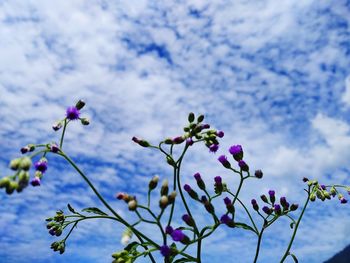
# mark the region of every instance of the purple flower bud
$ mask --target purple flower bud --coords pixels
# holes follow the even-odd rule
[[[183,220],[186,224],[190,226],[194,226],[194,222],[193,218],[189,215],[188,214],[184,214],[182,217]]]
[[[185,139],[181,136],[179,136],[174,138],[173,137],[173,142],[176,144],[182,144],[180,143],[184,142]]]
[[[57,233],[55,231],[52,227],[49,231],[49,233],[53,236]]]
[[[174,231],[172,227],[171,226],[167,226],[165,229],[166,234],[172,235],[170,234]]]
[[[202,124],[201,127],[203,129],[209,129],[210,127],[210,125],[208,124]]]
[[[190,146],[193,145],[194,142],[193,142],[192,138],[188,138],[187,140],[186,138],[186,145]]]
[[[281,213],[281,206],[279,204],[275,204],[274,206],[274,210],[276,214],[280,215]]]
[[[323,190],[326,190],[326,186],[323,184],[321,186],[320,184],[320,188]]]
[[[30,184],[33,186],[40,186],[41,181],[40,180],[38,177],[35,177],[31,180]]]
[[[200,173],[196,172],[198,173],[194,174],[194,179],[195,177],[196,181],[202,180]]]
[[[56,131],[58,131],[61,127],[62,129],[62,122],[60,121],[61,122],[57,122],[52,125],[53,130]]]
[[[168,257],[171,253],[171,249],[166,245],[164,245],[160,247],[160,252],[164,257]]]
[[[217,144],[213,144],[209,146],[209,151],[213,153],[216,153],[219,148],[219,145]]]
[[[229,151],[233,156],[236,161],[242,160],[243,156],[243,150],[241,145],[234,145],[229,148]]]
[[[220,157],[219,155],[218,161],[226,168],[230,168],[231,166],[230,162],[228,161],[226,156],[225,155],[221,155]]]
[[[259,207],[256,200],[254,199],[252,199],[251,202],[252,205],[254,210],[258,211],[259,209]]]
[[[181,241],[183,240],[185,236],[183,232],[179,229],[175,229],[171,234],[171,238],[172,237],[174,241]]]
[[[303,182],[308,182],[310,180],[308,178],[304,177],[303,176],[303,180],[302,178]]]
[[[148,147],[150,146],[149,142],[148,142],[144,140],[139,139],[135,137],[132,137],[132,141],[133,141],[143,147]]]
[[[255,173],[255,177],[258,177],[256,178],[261,179],[263,176],[263,172],[260,170],[256,170]]]
[[[78,109],[74,106],[70,107],[68,107],[66,111],[66,115],[67,119],[71,120],[75,120],[79,118],[80,113]]]
[[[59,148],[57,144],[52,144],[50,147],[50,151],[54,153],[57,153],[59,150]]]
[[[245,161],[241,160],[238,162],[239,167],[244,171],[248,172],[249,171],[249,167],[246,163]]]
[[[257,202],[254,198],[253,200],[252,198],[251,203],[253,206],[257,204]]]
[[[347,199],[346,199],[343,197],[341,197],[340,200],[341,204],[343,204],[347,203]]]
[[[273,196],[275,196],[275,191],[273,190],[269,190],[268,193],[270,197]]]
[[[34,165],[37,171],[40,171],[41,173],[45,173],[45,172],[47,169],[47,161],[45,160],[41,160],[37,162]]]
[[[266,194],[265,196],[264,194],[260,196],[263,202],[268,203],[268,198],[267,200]]]
[[[207,197],[203,195],[201,198],[201,202],[204,203],[208,201]]]
[[[23,147],[20,149],[20,150],[22,154],[24,154],[28,152],[29,152],[30,148],[27,146]]]
[[[222,178],[220,176],[216,176],[214,179],[215,183],[219,185],[220,184],[222,184]]]
[[[286,202],[287,204],[286,197],[281,197],[280,200],[280,204],[283,206],[285,206]]]
[[[229,215],[225,214],[221,216],[220,221],[221,223],[225,224],[229,224],[229,221],[230,223],[232,219],[231,219]]]
[[[189,186],[191,185],[186,184],[184,186],[184,190],[187,192],[189,192],[193,189]]]
[[[275,191],[273,190],[271,190],[267,193],[269,193],[271,203],[274,204],[275,200]]]
[[[271,215],[271,209],[269,207],[265,206],[261,209],[265,212],[265,213],[269,215],[270,213]]]
[[[222,131],[218,131],[217,130],[216,135],[220,138],[224,137],[224,132]]]
[[[232,202],[230,198],[226,197],[223,199],[226,206],[231,205],[232,205]]]

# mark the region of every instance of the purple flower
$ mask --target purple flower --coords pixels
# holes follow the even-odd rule
[[[218,161],[226,168],[230,168],[231,166],[230,162],[228,161],[226,156],[225,155],[221,155],[220,157],[219,155]]]
[[[265,213],[269,215],[270,213],[271,215],[271,209],[269,207],[265,206],[261,209],[265,212]]]
[[[239,160],[238,164],[239,166],[242,170],[247,172],[248,170],[249,172],[249,167],[246,163],[245,161],[241,160]]]
[[[233,155],[234,159],[237,161],[241,160],[243,157],[243,150],[241,145],[234,145],[229,148],[229,152]]]
[[[40,186],[41,180],[40,182],[40,178],[36,177],[35,177],[31,180],[30,184],[33,186]]]
[[[227,197],[226,197],[223,199],[226,206],[233,204],[232,203],[231,199]]]
[[[194,226],[194,222],[193,218],[189,215],[188,214],[184,214],[182,217],[183,220],[186,224],[190,226]]]
[[[50,151],[54,153],[57,153],[59,150],[59,148],[57,144],[52,144],[50,148]]]
[[[37,162],[34,165],[37,171],[39,171],[43,173],[45,173],[45,172],[47,169],[47,161],[45,160],[41,160]]]
[[[224,224],[227,224],[232,221],[231,220],[230,216],[229,216],[226,214],[225,214],[221,216],[220,221],[220,222]]]
[[[224,132],[222,131],[218,131],[217,130],[216,135],[220,138],[224,137]]]
[[[192,138],[188,138],[187,140],[186,138],[186,145],[190,146],[193,145],[194,142],[193,142]]]
[[[172,237],[174,241],[182,241],[185,237],[184,233],[179,229],[175,229],[171,234],[171,238]]]
[[[347,199],[346,199],[343,197],[341,197],[340,200],[341,204],[343,204],[347,203]]]
[[[257,202],[254,198],[253,200],[252,198],[251,203],[253,206],[257,204]]]
[[[214,179],[215,183],[218,184],[222,184],[222,178],[220,176],[216,176]]]
[[[193,189],[189,186],[191,185],[186,184],[184,186],[184,190],[187,192],[189,192]]]
[[[80,113],[78,109],[74,106],[70,107],[68,107],[66,111],[66,115],[67,119],[71,120],[75,120],[79,118]]]
[[[194,179],[195,177],[196,181],[202,180],[200,173],[196,173],[195,175],[194,173]]]
[[[164,257],[168,257],[170,255],[171,251],[171,249],[166,245],[164,245],[160,247],[160,252]]]
[[[219,148],[219,145],[217,144],[213,144],[209,146],[209,151],[213,153],[216,153]]]
[[[171,226],[167,226],[165,229],[166,234],[172,235],[170,234],[174,231],[172,227]]]
[[[273,190],[269,190],[268,193],[270,197],[275,196],[275,191]]]
[[[20,150],[22,154],[24,154],[28,152],[30,151],[28,150],[30,150],[28,146],[24,146],[26,147],[22,147]]]

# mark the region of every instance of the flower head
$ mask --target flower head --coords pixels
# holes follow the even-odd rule
[[[186,192],[190,192],[192,189],[190,185],[186,184],[184,185],[184,189]]]
[[[255,173],[255,177],[259,179],[261,179],[263,176],[263,172],[260,170],[256,170]]]
[[[216,153],[219,148],[219,145],[217,144],[213,144],[209,146],[209,151],[213,153]]]
[[[30,184],[35,187],[36,186],[40,186],[41,180],[40,182],[40,178],[36,177],[35,177],[31,180]]]
[[[80,113],[78,109],[74,106],[70,107],[68,107],[66,111],[66,115],[67,119],[71,120],[75,120],[79,118]]]
[[[265,212],[265,213],[269,215],[270,213],[271,215],[271,209],[269,207],[265,206],[261,209]]]
[[[195,175],[194,173],[194,179],[195,177],[196,181],[202,180],[200,173],[196,173]]]
[[[224,224],[228,224],[232,220],[229,215],[225,214],[221,216],[220,221],[220,222]]]
[[[167,226],[165,229],[166,234],[172,235],[170,234],[174,231],[172,227],[171,226]]]
[[[229,205],[233,204],[232,203],[231,199],[228,197],[226,197],[223,199],[226,206]]]
[[[35,167],[37,171],[40,171],[41,173],[45,173],[45,172],[47,169],[47,161],[43,159],[41,160],[40,160],[34,164]]]
[[[222,131],[218,131],[217,130],[216,135],[220,138],[224,137],[224,132]]]
[[[222,178],[220,176],[216,176],[214,179],[215,183],[217,184],[221,184],[222,182]]]
[[[243,157],[243,150],[241,145],[234,145],[229,148],[229,152],[233,155],[234,159],[237,161],[241,160]]]
[[[228,161],[226,156],[225,155],[221,155],[220,157],[219,155],[218,161],[226,168],[230,168],[231,166],[230,162]]]
[[[175,229],[171,234],[171,238],[172,237],[174,241],[182,241],[185,237],[184,233],[179,229]]]
[[[170,246],[164,245],[160,247],[160,253],[165,257],[169,256],[171,253],[171,249],[168,247]]]

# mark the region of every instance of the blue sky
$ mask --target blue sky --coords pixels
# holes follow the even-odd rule
[[[59,138],[51,129],[52,123],[63,116],[65,108],[81,98],[88,102],[84,114],[92,120],[88,128],[73,123],[68,133],[64,150],[75,159],[114,207],[126,217],[131,218],[124,205],[113,199],[116,192],[130,190],[142,200],[149,180],[156,173],[162,178],[170,178],[171,172],[155,151],[141,149],[131,142],[131,136],[143,137],[155,142],[180,133],[189,112],[203,113],[214,127],[226,132],[217,155],[210,154],[205,147],[193,149],[183,168],[183,183],[193,183],[192,175],[198,171],[208,180],[219,174],[234,188],[238,182],[217,163],[216,158],[234,144],[243,144],[246,160],[253,169],[262,168],[265,180],[246,185],[241,197],[247,201],[271,189],[295,202],[302,203],[304,196],[301,178],[305,176],[327,183],[349,184],[350,131],[350,2],[341,0],[331,1],[308,0],[224,1],[189,0],[185,1],[78,1],[10,0],[0,0],[0,151],[0,176],[9,175],[8,161],[18,156],[20,148],[28,143],[50,142]],[[58,158],[49,157],[50,166],[40,188],[27,188],[23,193],[10,196],[0,191],[0,256],[4,262],[108,262],[112,253],[121,248],[120,236],[124,229],[112,222],[92,222],[80,225],[67,243],[67,252],[63,255],[54,254],[49,247],[54,240],[46,231],[44,219],[70,203],[77,208],[101,205],[77,174]],[[302,224],[293,250],[302,262],[322,262],[350,243],[349,205],[341,205],[335,200],[321,205],[318,201],[312,205]],[[253,236],[221,228],[205,244],[205,262],[218,262],[222,256],[232,258],[236,262],[251,262],[255,240]],[[271,263],[284,249],[290,233],[287,220],[282,220],[266,233],[259,262]],[[198,208],[198,220],[204,221],[207,215]],[[155,230],[144,228],[150,233]]]

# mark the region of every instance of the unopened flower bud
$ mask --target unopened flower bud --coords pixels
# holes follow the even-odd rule
[[[335,196],[337,192],[335,188],[336,187],[331,187],[330,190],[330,194],[334,197]]]
[[[241,160],[238,162],[239,167],[243,170],[242,171],[248,172],[249,171],[249,167],[246,163],[245,161]]]
[[[217,144],[211,144],[209,147],[209,151],[213,153],[216,153],[219,148],[219,145]]]
[[[254,199],[252,199],[251,202],[252,205],[254,210],[257,211],[259,210],[259,207],[256,200]]]
[[[191,146],[192,146],[194,142],[193,142],[192,138],[187,138],[186,141],[186,145]]]
[[[303,180],[302,178],[303,182],[308,182],[310,180],[308,178],[304,177],[303,176]]]
[[[76,104],[75,107],[79,110],[80,110],[85,106],[85,102],[83,100],[79,100]]]
[[[214,206],[208,201],[205,201],[204,204],[205,208],[207,211],[208,212],[211,214],[214,214],[215,212]]]
[[[231,168],[231,165],[229,161],[228,161],[226,156],[225,155],[221,155],[218,159],[218,160],[224,167],[228,169]]]
[[[204,119],[204,115],[200,115],[199,117],[198,115],[197,122],[199,123],[203,121]]]
[[[166,158],[167,163],[172,166],[175,167],[176,167],[176,164],[172,157],[168,156]]]
[[[169,189],[168,185],[168,181],[166,178],[164,181],[163,179],[161,190],[160,192],[161,196],[166,196],[168,193]]]
[[[27,146],[23,147],[20,149],[20,150],[22,154],[24,154],[28,152],[29,152],[29,147]]]
[[[32,164],[32,162],[30,158],[28,157],[25,157],[21,158],[19,167],[24,170],[27,171],[29,170]]]
[[[263,172],[260,170],[256,170],[255,173],[255,177],[259,179],[261,179],[263,176]]]
[[[176,191],[172,191],[168,197],[168,200],[170,204],[174,203],[177,193]]]
[[[190,215],[186,214],[185,213],[182,217],[183,221],[189,226],[193,227],[195,224],[193,219]]]
[[[281,212],[281,206],[279,204],[275,204],[274,206],[274,210],[277,215],[281,215],[282,210]]]
[[[36,177],[35,177],[31,180],[30,184],[35,187],[36,186],[40,186],[41,183],[40,178]]]
[[[173,139],[173,143],[176,144],[180,144],[184,142],[185,140],[185,138],[181,136],[179,136],[174,138]]]
[[[260,196],[261,200],[266,203],[269,203],[268,198],[267,200],[266,194],[265,196],[264,194]]]
[[[82,125],[86,126],[90,124],[90,122],[88,118],[81,118],[80,120]]]
[[[157,175],[156,175],[150,180],[149,185],[149,190],[151,191],[156,188],[159,180],[159,176]]]
[[[21,162],[21,158],[17,158],[12,160],[11,161],[9,165],[9,166],[11,169],[16,171],[16,169],[17,171]]]
[[[169,203],[168,198],[166,195],[164,195],[162,196],[161,197],[159,202],[159,206],[163,209],[167,207],[168,203]]]
[[[137,202],[134,198],[132,201],[131,199],[128,203],[128,207],[130,211],[135,211],[137,208]]]
[[[194,121],[195,117],[194,113],[192,112],[190,113],[189,113],[188,117],[188,121],[191,123]]]
[[[262,209],[266,214],[270,215],[272,213],[271,208],[270,208],[266,206],[265,205]]]
[[[9,185],[11,181],[9,177],[4,177],[0,179],[0,188],[5,188],[9,186],[7,185]]]
[[[132,140],[136,143],[143,147],[149,147],[150,145],[146,140],[142,140],[135,137],[133,137]]]
[[[167,144],[172,145],[173,144],[173,140],[170,138],[168,138],[164,140],[164,143]]]
[[[59,148],[57,144],[54,143],[50,145],[50,151],[54,153],[57,153],[59,150]]]
[[[309,198],[311,200],[309,201],[313,201],[312,202],[316,200],[316,195],[313,193],[312,193]]]
[[[298,204],[292,204],[290,207],[290,211],[294,211],[298,209]]]
[[[267,193],[269,193],[270,200],[273,205],[275,201],[275,191],[273,190],[271,190]]]
[[[216,135],[220,138],[224,137],[224,132],[222,131],[218,131],[217,130]]]
[[[10,181],[9,185],[6,187],[6,193],[8,194],[12,194],[18,187],[18,183],[14,181]]]
[[[205,190],[206,188],[204,181],[202,179],[200,174],[199,173],[195,173],[197,174],[194,174],[194,179],[195,177],[198,186],[201,190]]]
[[[54,131],[57,131],[62,128],[63,124],[62,126],[62,121],[57,121],[59,122],[55,122],[52,126],[52,127]]]
[[[218,194],[222,192],[223,190],[222,178],[220,176],[216,176],[214,179],[215,183],[214,185],[215,189],[215,193],[217,193]]]
[[[331,198],[331,196],[329,192],[325,191],[323,191],[323,194],[325,198],[330,200]]]

